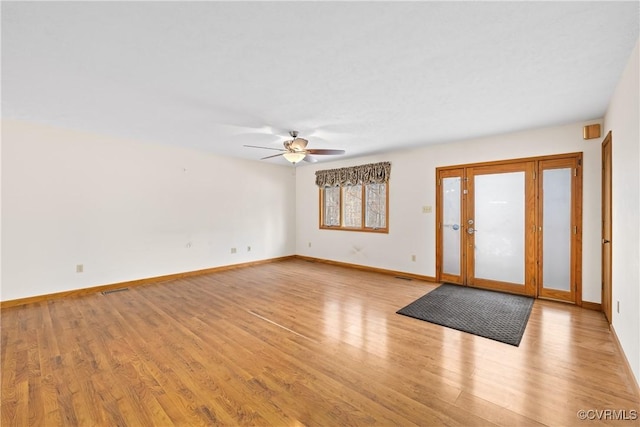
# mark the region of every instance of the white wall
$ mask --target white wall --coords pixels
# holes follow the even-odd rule
[[[197,151],[114,138],[14,121],[2,121],[2,274],[1,297],[3,301],[144,278],[295,254],[295,172],[294,168],[220,157]],[[84,273],[76,273],[76,264],[84,264]],[[237,254],[231,254],[231,247],[237,247]]]
[[[640,199],[640,158],[639,57],[639,47],[637,43],[616,88],[605,117],[605,130],[612,132],[612,252],[613,256],[612,277],[613,326],[635,374],[636,378],[640,383]],[[620,305],[620,313],[616,310],[618,301]]]
[[[600,268],[600,197],[601,189],[600,180],[601,148],[599,139],[583,140],[583,125],[601,122],[600,120],[476,139],[450,144],[434,145],[409,151],[399,151],[386,154],[299,167],[297,171],[296,184],[297,227],[296,236],[296,252],[302,255],[435,277],[435,229],[435,167],[478,162],[576,152],[583,152],[583,300],[597,303],[601,301]],[[389,235],[381,234],[319,229],[318,189],[315,185],[315,171],[375,162],[391,161]],[[432,213],[422,214],[422,206],[433,206]],[[410,260],[415,253],[416,263]]]

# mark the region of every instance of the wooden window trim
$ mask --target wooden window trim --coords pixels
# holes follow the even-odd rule
[[[388,234],[389,232],[389,182],[385,183],[385,228],[378,228],[366,227],[366,184],[362,184],[361,195],[362,206],[361,219],[361,227],[348,227],[344,226],[344,219],[342,214],[343,202],[343,194],[342,187],[340,187],[340,201],[339,218],[340,226],[328,226],[324,225],[324,188],[319,188],[319,228],[323,230],[332,230],[349,231],[375,233]]]

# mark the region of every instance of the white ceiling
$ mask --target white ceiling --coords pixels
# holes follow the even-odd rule
[[[245,143],[281,149],[286,130],[297,129],[313,148],[342,148],[349,157],[602,117],[639,34],[639,2],[629,2],[275,2],[2,2],[2,117],[20,119],[123,137],[186,146],[234,157],[258,159],[276,152],[242,147]],[[317,156],[320,161],[337,159],[332,156]],[[287,165],[281,157],[269,161]]]

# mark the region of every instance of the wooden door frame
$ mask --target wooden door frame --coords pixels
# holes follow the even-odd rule
[[[582,298],[581,285],[578,289],[582,272],[582,197],[580,189],[582,188],[582,175],[581,171],[582,155],[574,157],[559,158],[548,160],[542,160],[538,162],[538,175],[540,182],[538,189],[539,193],[537,197],[538,205],[536,209],[539,215],[538,224],[538,269],[539,284],[537,289],[540,298],[563,300],[574,303],[578,306],[582,306]],[[572,235],[570,259],[574,267],[570,273],[570,290],[568,296],[566,291],[559,291],[552,288],[545,288],[542,278],[544,269],[543,244],[544,234],[540,231],[544,228],[543,203],[543,170],[548,170],[568,167],[574,171],[571,178],[571,227],[575,230]]]
[[[554,155],[511,159],[488,162],[452,165],[436,168],[436,273],[435,278],[439,283],[442,279],[442,269],[443,241],[441,223],[442,206],[440,178],[442,172],[455,169],[462,169],[464,173],[463,179],[467,179],[467,169],[480,167],[506,165],[516,163],[535,162],[535,169],[537,173],[539,163],[543,161],[572,158],[577,159],[579,167],[576,168],[577,182],[575,189],[578,193],[578,198],[575,202],[576,214],[574,220],[577,227],[575,245],[575,251],[572,255],[574,262],[572,274],[574,291],[574,303],[578,306],[582,306],[582,173],[581,169],[583,152],[574,152]],[[533,275],[526,273],[527,277],[531,277],[535,284],[534,297],[538,298],[541,279],[541,273],[536,267]],[[536,183],[535,200],[527,203],[535,203],[535,223],[539,222],[537,219],[540,215],[540,204],[538,200],[538,185]],[[537,237],[534,249],[526,247],[527,254],[534,253],[539,255]],[[466,286],[468,273],[461,280]],[[509,292],[509,288],[503,290]],[[530,265],[524,268],[529,269]],[[466,184],[463,188],[467,189]],[[530,226],[529,222],[525,223]]]
[[[602,277],[601,304],[602,310],[610,325],[612,322],[612,262],[613,258],[612,243],[612,145],[612,134],[610,130],[602,142],[602,199],[601,203],[602,207],[601,251],[601,273]],[[609,271],[605,273],[605,258],[607,254],[604,247],[605,244],[609,245],[608,258]],[[608,160],[608,168],[605,167],[605,160]],[[610,173],[607,180],[604,173]],[[607,225],[605,222],[607,216],[609,220]],[[605,201],[605,194],[609,195]],[[609,242],[605,243],[607,237]],[[608,156],[604,154],[608,152]]]
[[[442,237],[444,222],[442,209],[437,208],[436,213],[437,241],[440,240],[436,245],[436,269],[438,282],[444,281],[456,284],[465,285],[464,279],[466,276],[465,268],[466,264],[463,253],[460,254],[460,259],[459,276],[454,276],[443,272],[443,241]],[[462,225],[462,216],[464,216],[465,202],[464,192],[466,191],[464,168],[444,168],[436,170],[436,181],[438,190],[441,188],[442,179],[455,177],[459,176],[461,180],[460,189],[460,248],[464,243],[465,239],[463,238],[464,228]],[[441,207],[443,202],[442,191],[437,191],[436,192],[436,207]]]
[[[520,284],[499,281],[492,279],[475,278],[475,259],[473,251],[468,252],[466,258],[467,264],[466,268],[467,276],[465,280],[469,286],[496,290],[533,296],[537,296],[535,279],[536,271],[535,265],[527,261],[536,257],[536,235],[531,229],[535,229],[536,189],[534,183],[535,162],[527,160],[506,163],[471,166],[466,169],[467,183],[474,183],[467,187],[467,201],[466,206],[467,210],[464,214],[465,220],[471,218],[475,215],[475,200],[474,196],[476,176],[520,172],[524,173],[524,185],[525,209],[523,221],[524,237],[524,283]],[[475,233],[466,236],[467,248],[475,246]]]

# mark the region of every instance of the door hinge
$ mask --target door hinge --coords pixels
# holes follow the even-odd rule
[[[574,226],[573,229],[573,234],[577,234],[577,226]]]
[[[577,168],[574,168],[573,171],[573,175],[576,176],[577,176]]]

